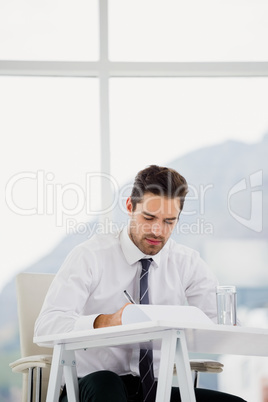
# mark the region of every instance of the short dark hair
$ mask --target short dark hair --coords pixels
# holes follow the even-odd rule
[[[135,178],[131,194],[131,199],[133,211],[135,211],[137,203],[141,202],[145,193],[152,193],[156,195],[164,196],[170,198],[180,198],[180,205],[181,211],[183,208],[185,197],[188,191],[188,186],[185,178],[181,175],[175,170],[167,167],[163,167],[155,165],[151,165],[146,168],[138,172]]]

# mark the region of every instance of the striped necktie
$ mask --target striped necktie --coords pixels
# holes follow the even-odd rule
[[[139,368],[142,387],[143,393],[143,402],[154,402],[156,395],[156,385],[154,377],[153,366],[153,351],[148,349],[141,349],[140,352]],[[142,269],[140,277],[140,304],[149,304],[148,283],[148,273],[149,269],[152,259],[141,259]]]

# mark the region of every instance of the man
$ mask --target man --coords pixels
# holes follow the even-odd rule
[[[131,194],[126,203],[127,211],[130,217],[128,226],[115,235],[109,234],[95,236],[75,248],[69,255],[53,281],[36,324],[35,335],[40,335],[120,325],[123,311],[125,307],[124,290],[128,291],[137,303],[148,303],[160,305],[185,305],[186,302],[203,310],[211,319],[216,320],[216,305],[215,288],[217,281],[197,252],[175,242],[169,238],[179,219],[187,192],[187,181],[177,172],[169,168],[152,165],[137,174]],[[155,400],[156,385],[159,361],[156,351],[153,357],[151,352],[117,348],[102,348],[76,352],[80,402],[150,402]],[[227,394],[206,390],[196,389],[197,402],[231,401],[238,402],[242,399]],[[171,401],[180,401],[179,388],[172,388]],[[65,388],[59,401],[67,401]]]

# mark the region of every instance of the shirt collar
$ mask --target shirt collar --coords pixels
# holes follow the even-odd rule
[[[133,242],[130,238],[128,234],[128,226],[125,227],[124,227],[120,234],[120,242],[123,253],[129,265],[131,265],[143,258],[153,258],[153,260],[156,264],[159,267],[161,251],[153,256],[144,254]]]

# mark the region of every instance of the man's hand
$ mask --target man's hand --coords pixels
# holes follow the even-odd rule
[[[126,303],[122,308],[115,313],[111,314],[102,314],[97,317],[94,322],[94,328],[110,327],[111,326],[122,325],[122,314],[125,307],[131,303]]]

